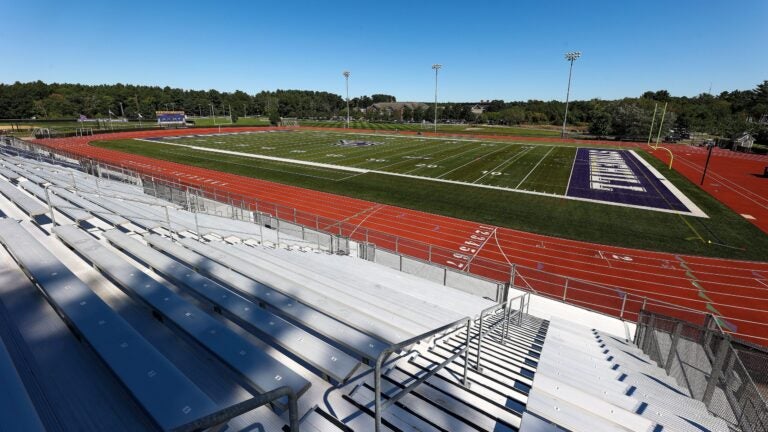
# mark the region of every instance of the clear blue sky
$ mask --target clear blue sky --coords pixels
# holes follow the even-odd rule
[[[444,64],[439,77],[440,100],[463,101],[497,98],[507,100],[564,99],[568,68],[562,54],[575,49],[584,53],[574,66],[572,99],[635,97],[647,90],[667,89],[674,95],[694,96],[702,92],[752,88],[768,77],[768,0],[696,0],[504,1],[319,1],[124,1],[1,0],[0,5],[0,82],[29,81],[95,83],[129,83],[227,91],[240,89],[249,93],[277,89],[312,89],[344,94],[343,69],[351,70],[350,96],[384,92],[403,100],[432,100],[434,88],[433,62]]]

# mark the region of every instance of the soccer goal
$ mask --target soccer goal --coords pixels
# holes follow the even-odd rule
[[[281,126],[286,127],[298,127],[299,123],[298,118],[281,118],[281,123],[280,121]]]

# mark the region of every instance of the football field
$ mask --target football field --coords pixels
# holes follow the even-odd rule
[[[489,189],[544,195],[670,212],[704,216],[702,212],[659,173],[649,166],[633,151],[577,147],[546,143],[487,141],[472,139],[310,131],[261,131],[152,138],[143,140],[171,152],[180,148],[209,154],[205,157],[215,159],[220,155],[237,156],[270,163],[270,169],[333,181],[342,181],[361,174],[374,173]]]

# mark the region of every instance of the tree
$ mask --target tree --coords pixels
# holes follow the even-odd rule
[[[590,114],[591,119],[589,126],[589,133],[598,137],[604,137],[611,134],[611,127],[612,119],[611,115],[607,112],[601,109],[597,109]]]
[[[371,94],[372,103],[389,102],[396,102],[396,98],[394,96],[383,94],[373,94],[372,96]]]
[[[279,125],[281,119],[276,108],[272,108],[269,113],[269,118],[268,116],[271,125],[275,126]]]

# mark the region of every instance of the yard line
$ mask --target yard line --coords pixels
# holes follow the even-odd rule
[[[529,147],[529,148],[523,151],[512,156],[505,161],[501,164],[491,170],[488,171],[480,177],[471,183],[476,183],[491,173],[496,171],[506,164],[512,161],[513,163],[512,159],[518,158],[518,159],[528,152],[532,150],[533,148],[534,147]]]
[[[547,156],[553,151],[555,147],[553,145],[552,147],[540,160],[529,172],[520,182],[514,189],[518,189],[524,182],[536,169]]]
[[[451,159],[454,158],[458,157],[470,152],[478,150],[477,149],[477,147],[472,147],[467,150],[459,153],[453,154],[442,159],[437,160],[435,161],[431,161],[431,163],[436,164],[438,164]],[[405,172],[404,174],[410,174],[415,171],[416,171],[422,168],[418,167],[411,170]]]
[[[507,149],[507,147],[513,144],[508,144],[503,147],[490,153],[483,155],[476,159],[474,159],[464,164],[446,172],[434,178],[439,179],[448,174],[475,162],[483,158]]]

